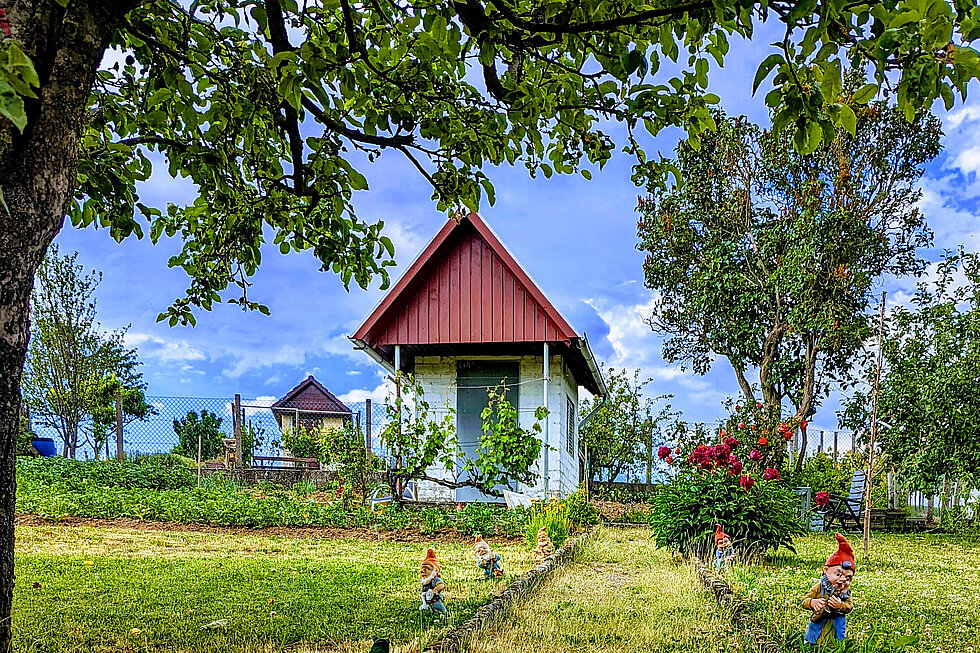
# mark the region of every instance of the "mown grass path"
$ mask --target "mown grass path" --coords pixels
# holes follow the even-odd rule
[[[404,647],[417,649],[465,618],[531,564],[524,546],[493,543],[503,556],[508,577],[496,582],[479,581],[469,543],[443,543],[435,545],[449,589],[445,599],[451,615],[441,622],[420,621],[417,570],[427,544],[343,539],[290,538],[256,534],[179,531],[145,531],[134,528],[96,528],[84,526],[37,525],[16,527],[16,579],[13,622],[15,650],[32,653],[151,651],[367,651],[372,637],[387,637]],[[206,629],[207,624],[226,619],[225,625]]]
[[[641,651],[700,653],[749,651],[715,606],[712,597],[704,590],[690,567],[676,564],[668,553],[656,549],[653,532],[645,529],[603,529],[585,548],[578,560],[557,571],[532,599],[504,621],[471,644],[469,653],[603,653]]]

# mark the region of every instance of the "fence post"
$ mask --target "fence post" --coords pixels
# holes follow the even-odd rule
[[[242,468],[242,435],[241,412],[241,395],[236,393],[234,398],[233,419],[233,425],[235,441],[236,453],[234,464],[234,468]]]
[[[372,402],[370,398],[367,398],[365,404],[365,436],[366,458],[370,462],[372,458]]]
[[[834,433],[833,450],[833,454],[835,463],[837,462],[838,456],[838,431],[835,430]]]
[[[851,442],[851,452],[852,454],[856,453],[856,438],[857,432],[852,430],[850,434]]]
[[[818,452],[823,452],[824,450],[824,431],[820,429],[820,438],[819,443]]]
[[[116,456],[119,461],[124,460],[123,427],[122,408],[122,396],[121,389],[117,389],[115,395],[116,421]]]

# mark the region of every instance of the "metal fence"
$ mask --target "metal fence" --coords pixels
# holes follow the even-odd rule
[[[124,421],[122,425],[123,452],[128,455],[172,453],[179,444],[178,421],[185,420],[192,414],[199,420],[207,413],[212,414],[223,437],[230,439],[235,437],[233,416],[235,401],[234,397],[193,397],[147,396],[146,400],[153,410],[144,420]],[[281,456],[283,452],[280,423],[270,406],[275,400],[241,399],[242,428],[254,438],[253,456]],[[375,454],[384,455],[385,451],[379,436],[389,421],[385,405],[373,404],[369,401],[346,404],[351,409],[349,421],[360,428]],[[117,453],[117,440],[114,431],[97,453],[91,439],[79,438],[82,443],[76,452],[76,458],[83,459],[114,457]],[[48,437],[54,440],[58,452],[63,451],[63,441],[56,430],[33,419],[31,429],[37,437]],[[299,414],[298,422],[302,424],[306,416],[313,417],[326,415],[321,411],[305,411],[289,411]]]

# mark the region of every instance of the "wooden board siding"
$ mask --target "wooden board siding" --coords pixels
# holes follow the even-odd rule
[[[447,225],[354,336],[371,346],[528,342],[566,342],[578,337],[506,250],[477,216],[471,216]]]

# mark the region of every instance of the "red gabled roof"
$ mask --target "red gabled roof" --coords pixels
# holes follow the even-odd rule
[[[527,342],[569,342],[579,337],[478,215],[472,213],[457,220],[451,218],[352,337],[368,346]]]
[[[351,410],[340,400],[311,376],[308,377],[272,405],[273,412],[284,410],[304,410],[350,414]]]

